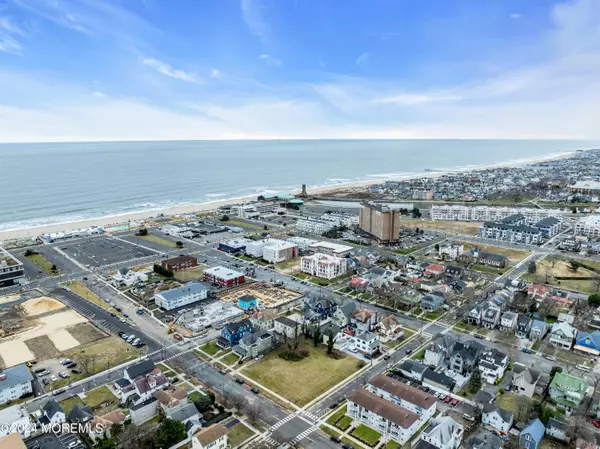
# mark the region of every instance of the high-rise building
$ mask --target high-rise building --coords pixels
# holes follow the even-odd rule
[[[381,242],[390,243],[397,242],[399,238],[400,224],[400,211],[391,209],[386,206],[368,203],[362,203],[359,218],[359,225],[360,229],[370,234]]]

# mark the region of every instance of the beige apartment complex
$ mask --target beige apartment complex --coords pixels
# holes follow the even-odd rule
[[[400,212],[397,210],[393,210],[386,206],[368,203],[362,203],[360,208],[359,225],[360,229],[372,235],[379,241],[389,243],[397,242],[399,237],[400,225]]]

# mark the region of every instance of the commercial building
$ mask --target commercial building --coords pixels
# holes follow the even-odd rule
[[[32,387],[33,376],[25,364],[21,364],[6,369],[0,372],[0,404],[4,404],[10,401],[13,401],[33,392]]]
[[[309,245],[309,249],[315,253],[320,253],[338,257],[344,257],[349,255],[355,248],[351,246],[338,244],[325,241],[317,242]]]
[[[576,235],[581,235],[593,238],[600,238],[600,215],[591,215],[582,218],[575,224],[574,231]]]
[[[208,294],[208,289],[204,284],[197,282],[189,283],[181,287],[176,288],[159,292],[154,295],[156,305],[166,310],[170,310],[190,304],[207,298]]]
[[[210,268],[204,271],[204,280],[208,282],[220,285],[224,287],[232,287],[241,284],[245,282],[245,274],[220,266],[216,267]]]
[[[296,244],[299,248],[299,249],[303,251],[307,251],[311,245],[313,245],[317,243],[317,241],[312,239],[301,237],[291,237],[287,239],[287,241]]]
[[[195,267],[198,265],[197,258],[192,256],[180,256],[173,258],[164,260],[161,262],[161,266],[166,269],[173,272]]]
[[[600,182],[596,181],[577,181],[576,183],[567,187],[567,190],[572,193],[579,193],[590,194],[595,195],[600,194]]]
[[[315,255],[301,257],[301,271],[321,278],[330,279],[346,274],[347,270],[347,264],[346,259],[327,255],[320,253],[313,254]]]
[[[393,210],[386,206],[369,203],[362,203],[360,208],[359,223],[360,229],[376,238],[380,242],[390,243],[397,242],[399,238],[400,224],[400,210]]]
[[[235,209],[239,217],[248,219],[255,218],[259,217],[263,215],[275,213],[280,209],[277,203],[271,202],[254,202],[246,204],[238,205]]]
[[[505,207],[483,206],[447,205],[431,205],[430,216],[432,220],[481,221],[500,221],[512,215],[517,214],[523,215],[527,223],[531,223],[539,221],[549,217],[562,217],[564,213],[556,209],[524,208]]]
[[[269,239],[263,247],[263,251],[262,258],[269,263],[278,263],[292,259],[298,256],[298,252],[299,250],[297,245],[291,242],[274,239]]]
[[[8,252],[0,248],[0,286],[5,286],[12,285],[20,280],[24,278],[24,267],[22,263]]]
[[[218,249],[225,252],[236,254],[245,252],[246,247],[252,240],[245,239],[234,239],[218,243]]]

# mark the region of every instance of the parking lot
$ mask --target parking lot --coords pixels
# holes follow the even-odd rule
[[[128,243],[105,236],[80,240],[67,244],[60,245],[60,249],[84,265],[90,267],[96,267],[124,262],[132,259],[158,255],[156,252]]]
[[[70,446],[74,442],[78,441],[76,436],[70,433],[64,433],[58,436],[52,433],[47,433],[40,436],[30,439],[26,444],[27,449],[82,449],[85,447],[81,444]]]

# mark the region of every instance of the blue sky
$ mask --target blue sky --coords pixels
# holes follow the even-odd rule
[[[0,141],[48,141],[291,138],[595,138],[600,134],[600,0],[69,0],[0,0]]]

